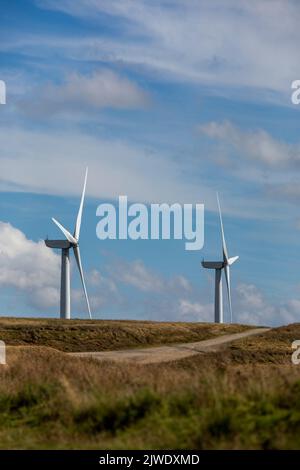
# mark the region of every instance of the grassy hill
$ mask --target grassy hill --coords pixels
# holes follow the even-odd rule
[[[137,347],[197,341],[212,338],[218,335],[241,332],[250,327],[238,325],[220,325],[208,323],[188,323],[137,321],[89,320],[85,321],[81,320],[35,319],[0,318],[0,338],[9,345],[35,345],[51,347],[66,352],[97,351],[123,349]]]
[[[300,323],[272,330],[256,337],[240,340],[215,353],[205,353],[175,362],[148,365],[105,362],[99,362],[95,359],[72,357],[48,347],[28,346],[8,347],[8,366],[0,366],[0,448],[60,448],[131,449],[135,448],[240,449],[244,448],[263,449],[291,449],[300,448],[300,366],[291,365],[291,341],[300,338]]]

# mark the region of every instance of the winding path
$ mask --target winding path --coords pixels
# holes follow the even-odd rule
[[[195,342],[178,344],[174,344],[166,346],[158,346],[146,348],[137,348],[122,350],[95,352],[89,352],[67,353],[73,356],[82,357],[91,357],[103,361],[133,362],[143,364],[167,362],[184,358],[200,353],[215,351],[224,345],[231,343],[234,341],[256,335],[262,334],[270,330],[270,328],[254,328],[241,333],[231,334],[219,336],[211,339]]]

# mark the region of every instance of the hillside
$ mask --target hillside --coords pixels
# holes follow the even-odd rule
[[[4,341],[9,345],[29,345],[46,346],[67,352],[100,351],[132,348],[136,347],[188,342],[204,340],[220,335],[244,331],[250,327],[239,325],[219,325],[211,323],[188,323],[137,321],[91,320],[30,319],[7,318],[0,318],[0,339]]]
[[[216,352],[202,353],[182,360],[166,363],[148,365],[131,363],[101,362],[88,358],[73,357],[48,347],[34,346],[9,346],[7,352],[8,366],[0,366],[0,448],[37,448],[144,449],[221,449],[300,449],[300,366],[291,365],[291,341],[300,338],[300,323],[274,329],[259,336],[239,340]]]

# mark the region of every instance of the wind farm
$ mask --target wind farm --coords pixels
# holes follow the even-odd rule
[[[219,0],[76,0],[3,0],[1,4],[0,85],[0,467],[69,467],[108,464],[131,469],[159,464],[234,465],[271,463],[271,453],[202,452],[208,450],[300,450],[300,277],[298,263],[300,224],[300,139],[299,135],[300,75],[297,46],[300,42],[300,1],[292,0],[223,1]],[[289,465],[287,457],[275,452],[274,463]],[[45,454],[5,452],[1,450],[44,450]],[[51,450],[76,450],[80,452],[55,452]],[[18,454],[19,462],[9,461]]]
[[[218,261],[202,261],[203,269],[215,270],[215,303],[206,322],[131,320],[124,319],[104,320],[97,314],[92,317],[79,248],[88,173],[86,169],[73,233],[53,217],[54,224],[64,235],[64,239],[46,239],[43,248],[49,255],[50,250],[60,250],[60,318],[20,318],[14,317],[0,318],[0,335],[4,349],[5,364],[0,365],[0,413],[5,417],[0,423],[0,449],[98,449],[128,449],[145,448],[168,449],[287,449],[300,447],[299,434],[292,431],[298,427],[297,398],[300,372],[291,362],[290,344],[300,332],[300,323],[276,328],[233,321],[238,312],[232,309],[230,268],[239,257],[229,255],[220,201],[217,194],[217,212],[221,243],[221,255]],[[76,319],[71,313],[70,255],[73,251],[81,280],[89,318]],[[225,321],[223,308],[222,281],[224,273],[226,283],[229,321]],[[142,277],[143,272],[139,263],[138,277]],[[276,429],[274,422],[280,423],[280,433]]]
[[[92,317],[79,246],[81,227],[84,222],[84,207],[87,185],[88,171],[86,167],[73,232],[52,216],[52,221],[63,235],[64,239],[48,238],[38,245],[47,256],[55,250],[60,251],[60,305],[55,305],[56,318],[22,318],[14,317],[0,318],[0,334],[3,353],[0,368],[0,411],[5,417],[0,426],[0,448],[22,449],[43,448],[134,449],[139,447],[162,449],[263,449],[296,448],[300,446],[298,434],[294,435],[291,429],[298,425],[297,405],[294,398],[300,379],[300,372],[291,364],[290,343],[300,331],[299,323],[277,328],[234,321],[238,316],[238,306],[233,311],[232,302],[231,268],[240,256],[230,256],[225,231],[227,216],[224,224],[219,195],[216,196],[218,223],[221,246],[220,260],[202,260],[202,268],[214,271],[215,277],[214,305],[206,307],[207,321],[154,321],[149,318],[104,320],[97,311]],[[89,317],[79,319],[71,311],[71,282],[70,255],[73,252]],[[145,278],[142,263],[137,263],[138,279],[143,278],[143,289],[148,289],[149,275]],[[190,302],[194,294],[180,279],[174,288],[178,290],[183,289]],[[228,310],[224,316],[222,283],[224,275],[227,294]],[[280,437],[274,431],[273,422],[279,420],[281,428]],[[165,211],[170,215],[170,206],[164,204]],[[255,426],[255,434],[247,425]],[[116,294],[117,290],[114,286],[110,293]],[[173,303],[174,311],[181,305]],[[270,408],[265,408],[265,402],[272,404]],[[104,288],[109,289],[112,284],[107,283]],[[297,350],[292,357],[299,357]],[[133,276],[130,270],[125,275]]]
[[[208,308],[207,322],[133,320],[123,319],[103,320],[98,312],[92,317],[79,246],[88,178],[88,168],[86,168],[73,232],[52,216],[52,221],[63,235],[64,239],[46,238],[43,248],[60,251],[60,304],[55,304],[55,312],[60,311],[59,318],[0,318],[0,334],[3,352],[0,367],[0,411],[7,417],[0,426],[0,448],[71,448],[110,449],[145,447],[199,449],[232,449],[297,448],[300,444],[298,437],[293,439],[290,428],[297,418],[292,394],[300,379],[299,372],[290,363],[290,342],[300,330],[299,323],[277,328],[233,321],[239,314],[232,304],[231,268],[240,256],[230,256],[225,233],[227,217],[224,225],[219,195],[216,195],[218,223],[221,246],[220,258],[216,261],[202,260],[202,269],[214,271],[214,308]],[[73,252],[89,317],[78,319],[71,311],[71,282],[70,255]],[[278,416],[288,416],[280,421],[282,429],[280,439],[274,433],[273,421]],[[224,315],[222,277],[224,277],[229,309]],[[257,427],[258,433],[254,434],[246,427],[250,420]],[[252,409],[250,405],[259,392],[258,409]],[[267,421],[260,424],[261,408],[267,415]],[[144,277],[142,265],[138,263],[138,278]],[[266,399],[272,404],[270,411],[263,410]],[[288,399],[289,403],[287,413],[280,404]],[[250,407],[244,415],[236,411],[245,406]],[[170,215],[170,206],[164,204],[165,214]],[[21,430],[19,437],[15,433],[15,422]],[[184,293],[192,298],[193,292],[188,288]],[[162,429],[162,433],[157,436],[153,429]],[[164,217],[165,228],[170,217]],[[180,425],[181,433],[173,432]],[[144,281],[147,290],[149,277]],[[182,288],[182,280],[175,289]],[[12,393],[7,394],[7,383]]]

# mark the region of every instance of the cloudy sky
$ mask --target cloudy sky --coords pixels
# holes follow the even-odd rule
[[[7,85],[7,105],[0,105],[0,312],[4,315],[58,316],[60,255],[45,247],[42,241],[46,236],[58,238],[59,234],[51,219],[53,215],[72,231],[77,211],[85,166],[90,169],[81,239],[81,250],[94,317],[206,321],[213,320],[213,273],[202,269],[200,264],[203,257],[217,259],[221,256],[220,239],[215,192],[219,191],[224,214],[225,231],[230,255],[241,255],[232,270],[234,321],[278,325],[300,319],[300,273],[298,267],[300,241],[300,107],[291,103],[291,82],[300,78],[299,52],[300,36],[300,3],[294,0],[138,0],[2,0],[0,20],[0,77]],[[186,252],[183,241],[101,241],[96,238],[96,208],[102,202],[113,202],[123,193],[133,202],[205,203],[205,245],[201,251]],[[74,316],[87,317],[78,274],[72,266],[72,308]],[[226,302],[225,315],[228,320],[228,306]]]

